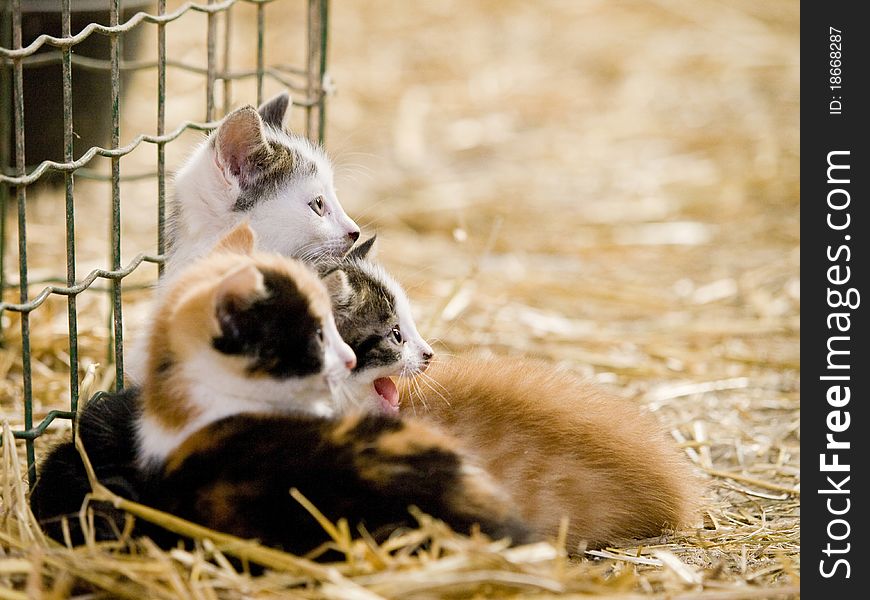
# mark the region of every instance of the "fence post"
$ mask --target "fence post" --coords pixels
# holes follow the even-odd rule
[[[327,36],[328,16],[328,0],[308,0],[308,42],[307,65],[307,94],[309,103],[306,107],[306,136],[311,138],[316,130],[318,139],[322,144],[325,134],[325,98],[324,81],[326,69]]]
[[[11,164],[11,152],[10,141],[12,134],[12,88],[11,77],[7,65],[3,64],[0,67],[0,173],[8,174]],[[5,265],[6,251],[6,218],[10,188],[4,181],[0,186],[0,302],[4,298],[6,287],[6,269]],[[5,2],[0,9],[0,47],[11,48],[11,15],[8,11],[12,8]],[[2,314],[0,314],[0,348],[4,342],[4,333],[2,321]]]
[[[64,162],[74,161],[74,150],[71,47],[67,46],[62,49],[62,86],[64,107],[63,111],[64,133]],[[68,171],[64,173],[65,195],[67,286],[73,286],[76,281],[76,265],[74,203],[74,172]],[[78,340],[76,294],[68,295],[68,321],[70,368],[70,411],[75,414],[78,401]],[[62,37],[70,37],[71,31],[70,0],[62,0]]]
[[[111,161],[112,197],[111,244],[112,270],[119,270],[121,265],[121,206],[120,183],[120,156],[112,156]],[[113,327],[115,370],[116,374],[115,389],[121,391],[124,387],[122,297],[122,278],[112,278]],[[121,57],[120,34],[112,33],[110,38],[111,48],[111,80],[112,128],[111,147],[116,150],[120,145],[120,61]],[[110,26],[117,26],[120,18],[120,0],[112,0],[110,12]]]

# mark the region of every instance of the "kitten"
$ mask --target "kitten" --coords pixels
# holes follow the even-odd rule
[[[289,95],[285,92],[265,103],[257,110],[250,106],[240,108],[226,116],[217,129],[199,146],[176,174],[174,200],[168,220],[168,245],[165,273],[170,276],[192,260],[208,252],[224,234],[243,221],[247,221],[256,233],[260,250],[306,259],[324,256],[340,257],[347,252],[360,235],[359,228],[345,213],[336,196],[332,164],[322,148],[311,143],[307,138],[290,133],[282,125],[289,103]]]
[[[337,338],[325,287],[300,262],[255,252],[242,256],[232,253],[253,238],[249,230],[236,230],[217,252],[195,264],[174,283],[162,300],[164,318],[152,334],[148,375],[141,391],[141,414],[168,431],[169,451],[150,446],[140,427],[139,444],[147,459],[141,472],[155,474],[138,490],[146,502],[207,526],[300,553],[325,542],[325,534],[308,513],[287,493],[295,486],[330,519],[348,518],[352,525],[363,524],[380,540],[398,527],[414,525],[406,507],[412,504],[463,532],[475,524],[494,537],[510,536],[516,542],[528,537],[505,493],[458,448],[456,441],[436,429],[412,420],[377,414],[324,417],[317,406],[333,364],[354,368]],[[38,497],[58,493],[40,479],[34,494]],[[31,502],[42,521],[38,508],[46,503]]]
[[[373,238],[353,249],[348,257],[325,275],[339,331],[359,358],[350,378],[342,384],[344,396],[368,405],[368,409],[394,415],[399,409],[399,393],[389,376],[404,375],[402,414],[408,415],[420,408],[422,416],[453,434],[467,451],[476,456],[513,497],[523,516],[541,537],[556,538],[562,516],[569,517],[569,548],[575,551],[582,542],[591,546],[659,535],[666,528],[690,524],[694,520],[700,483],[691,475],[690,466],[654,418],[631,404],[608,396],[591,384],[555,371],[551,365],[529,360],[502,358],[486,361],[462,357],[429,365],[434,353],[417,331],[404,289],[379,267],[370,261]],[[416,402],[410,395],[411,388],[417,392]]]
[[[191,436],[169,459],[156,494],[158,507],[206,526],[299,554],[310,551],[329,539],[320,526],[288,492],[295,487],[331,521],[347,518],[353,532],[362,524],[377,541],[383,541],[396,529],[416,526],[407,509],[411,505],[445,522],[457,531],[467,533],[476,525],[493,539],[508,537],[516,544],[531,539],[506,494],[495,485],[490,477],[459,450],[456,441],[434,428],[412,420],[369,413],[329,419],[304,415],[286,416],[242,415],[221,420]]]
[[[336,329],[328,294],[313,272],[302,263],[276,254],[254,253],[254,233],[245,222],[226,235],[212,254],[186,268],[158,300],[157,314],[161,315],[150,330],[146,376],[141,391],[142,408],[137,430],[138,463],[144,470],[153,464],[160,464],[182,441],[205,426],[224,417],[240,413],[305,412],[321,415],[331,415],[330,388],[356,364],[355,356]],[[320,343],[326,351],[322,360],[310,352]],[[309,339],[316,329],[322,340],[316,343]],[[210,345],[199,339],[206,333],[213,336]]]
[[[371,410],[378,406],[385,414],[397,414],[399,409],[399,393],[391,376],[412,377],[424,371],[433,357],[433,350],[418,332],[407,296],[401,286],[382,268],[370,260],[375,239],[373,237],[352,250],[349,255],[333,266],[322,267],[323,280],[330,294],[337,326],[342,337],[350,346],[357,357],[357,363],[349,378],[339,385],[336,410],[341,411],[347,406]]]
[[[293,350],[294,336],[287,334],[282,323],[269,313],[280,296],[273,295],[257,306],[264,314],[257,319],[261,342],[271,343],[270,347],[237,337],[228,310],[234,307],[233,286],[262,280],[263,292],[271,278],[259,275],[250,268],[240,270],[239,254],[251,254],[254,237],[246,223],[227,234],[207,260],[200,260],[186,273],[184,282],[173,284],[160,296],[155,314],[161,315],[142,347],[146,354],[142,364],[153,373],[141,386],[90,401],[78,417],[78,430],[99,480],[113,491],[133,500],[143,501],[156,473],[160,471],[167,455],[186,437],[206,424],[236,412],[290,410],[329,412],[329,382],[318,374],[322,370],[332,377],[343,376],[356,360],[351,349],[340,339],[329,311],[323,315],[328,326],[323,328],[324,342],[328,342],[327,365],[306,377],[296,371],[294,378],[256,377],[260,369],[280,373],[287,370],[274,354]],[[62,540],[61,517],[77,514],[90,488],[86,472],[72,441],[56,446],[42,463],[29,503],[49,535]],[[207,350],[178,363],[179,348],[167,347],[168,330],[186,331],[193,327],[209,327],[210,323],[189,320],[183,308],[213,282],[223,280],[218,290],[227,298],[215,318],[227,334],[214,339],[223,351],[238,349],[257,354],[260,362],[253,372],[239,371],[237,362]],[[124,515],[106,504],[94,505],[96,539],[116,539],[123,525]],[[311,280],[302,264],[265,254],[280,269],[291,269]],[[69,522],[74,544],[84,541],[77,520]],[[197,382],[189,394],[179,393],[190,381]],[[282,398],[278,406],[261,399],[269,397]],[[321,310],[329,300],[323,292],[319,298]]]
[[[264,103],[256,110],[251,106],[242,107],[226,116],[216,130],[204,140],[175,175],[174,197],[167,223],[167,245],[164,273],[157,286],[158,296],[173,277],[193,260],[208,252],[226,233],[243,221],[248,222],[257,235],[260,249],[311,261],[344,255],[360,236],[359,227],[345,213],[336,196],[332,164],[322,148],[311,143],[308,139],[285,130],[282,124],[291,99],[285,92]],[[138,336],[128,349],[125,375],[130,385],[137,385],[144,376],[144,336]],[[158,317],[152,313],[147,323],[155,322]]]
[[[556,536],[562,516],[569,516],[568,550],[575,551],[584,544],[596,547],[633,538],[660,536],[663,529],[689,525],[695,520],[701,486],[684,457],[654,418],[631,403],[609,396],[590,384],[538,361],[502,357],[488,360],[461,357],[433,363],[424,375],[431,387],[408,384],[401,386],[402,415],[423,410],[425,418],[461,440],[464,448],[478,457],[486,470],[512,495],[524,520],[540,535],[551,538]]]
[[[372,238],[354,248],[345,258],[321,266],[323,280],[330,293],[335,321],[341,335],[350,345],[357,358],[357,364],[346,379],[334,387],[331,402],[319,397],[313,408],[322,416],[345,414],[352,410],[398,414],[398,391],[390,376],[403,375],[412,376],[426,368],[433,352],[417,331],[405,292],[382,269],[370,261],[375,240]],[[78,432],[85,444],[97,476],[107,487],[128,498],[141,501],[143,490],[148,484],[148,474],[140,468],[135,440],[143,426],[142,402],[138,388],[128,388],[124,393],[100,397],[89,402],[78,417]],[[61,540],[60,517],[77,514],[91,487],[77,452],[72,443],[58,445],[43,461],[31,502],[44,527],[52,537]],[[109,506],[94,505],[96,539],[116,539],[123,524],[123,515]],[[70,521],[74,541],[82,541],[77,520]],[[242,239],[235,246],[236,251],[247,252],[250,240]]]
[[[489,473],[511,494],[522,515],[541,537],[556,538],[562,516],[569,517],[569,548],[575,551],[582,542],[594,547],[625,540],[660,535],[664,529],[690,524],[695,518],[701,484],[691,473],[690,466],[653,417],[629,403],[609,396],[594,386],[538,361],[503,358],[484,360],[461,357],[430,365],[432,350],[416,330],[404,289],[370,260],[372,239],[358,246],[324,278],[332,298],[338,330],[357,355],[358,362],[349,379],[342,384],[343,394],[371,410],[392,414],[399,412],[399,393],[389,375],[403,375],[401,414],[408,416],[420,410],[421,417],[443,428],[458,439],[465,450],[479,458]]]

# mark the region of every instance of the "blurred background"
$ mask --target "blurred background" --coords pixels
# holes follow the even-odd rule
[[[797,496],[783,492],[797,484],[799,463],[799,7],[790,1],[556,1],[475,0],[427,2],[378,0],[331,3],[327,72],[335,90],[327,99],[325,145],[336,164],[338,194],[348,213],[380,241],[379,258],[409,290],[421,329],[442,356],[468,351],[533,356],[589,376],[655,411],[710,479],[710,506],[706,523],[725,549],[747,532],[768,527],[769,537],[741,559],[716,549],[704,551],[708,567],[720,553],[727,573],[756,568],[764,580],[782,578],[798,558]],[[34,313],[36,413],[66,404],[68,379],[62,371],[66,332],[66,303],[59,299]],[[45,186],[28,190],[31,277],[63,276],[63,189]],[[78,272],[106,266],[110,193],[108,183],[76,179]],[[156,252],[156,181],[142,178],[122,183],[123,265],[139,252]],[[304,63],[304,3],[284,0],[267,5],[266,58]],[[153,71],[141,71],[125,80],[121,144],[155,128],[156,82]],[[167,131],[184,119],[204,120],[203,77],[170,71],[167,82]],[[84,323],[83,362],[106,362],[105,295],[83,294],[79,309]],[[229,60],[234,68],[251,67],[256,46],[256,7],[241,3],[234,8]],[[195,15],[181,27],[167,27],[169,55],[190,62],[203,62],[206,19]],[[125,280],[125,327],[131,336],[144,318],[148,292],[131,289],[154,280],[157,270],[150,264]],[[4,348],[3,412],[15,416],[20,384],[15,357]],[[153,170],[155,149],[145,144],[122,160],[122,175]],[[228,97],[221,88],[217,107],[256,103],[254,83],[235,82]],[[167,167],[174,170],[202,135],[191,131],[167,147]],[[14,210],[9,210],[7,270],[15,268]],[[150,31],[138,51],[150,57],[157,48]],[[752,484],[714,475],[721,471],[741,472]],[[14,336],[16,315],[5,313],[5,329]],[[95,159],[89,167],[108,173],[108,159]],[[265,98],[281,90],[280,84],[268,81]],[[300,128],[301,111],[290,122]]]

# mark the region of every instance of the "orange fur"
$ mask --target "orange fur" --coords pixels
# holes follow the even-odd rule
[[[217,244],[216,249],[239,253],[240,254],[252,254],[254,250],[256,241],[254,233],[247,220],[234,228],[221,239]]]
[[[584,542],[593,547],[631,538],[656,537],[664,529],[694,523],[701,487],[687,462],[653,417],[632,404],[605,394],[592,384],[554,370],[553,366],[537,361],[501,358],[493,360],[459,358],[434,363],[424,376],[434,378],[433,391],[422,385],[422,399],[406,384],[401,388],[403,413],[424,412],[421,400],[429,407],[426,417],[460,439],[467,450],[479,457],[484,468],[512,495],[524,519],[543,535],[555,537],[563,515],[569,517],[569,550],[574,550]]]

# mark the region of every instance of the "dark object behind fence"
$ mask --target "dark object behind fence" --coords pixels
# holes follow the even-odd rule
[[[61,50],[45,44],[24,64],[24,103],[31,115],[25,121],[25,145],[28,165],[36,165],[46,160],[64,162],[64,134]],[[111,134],[111,112],[110,41],[106,36],[93,35],[74,47],[72,101],[74,129],[74,155],[79,156],[93,146],[108,147]],[[43,34],[62,38],[62,13],[60,0],[26,0],[21,4],[23,46],[27,46]],[[110,0],[78,0],[70,3],[70,24],[72,33],[80,32],[90,23],[110,24]],[[145,31],[140,27],[136,27],[122,37],[122,55],[124,60],[135,60]],[[154,6],[153,0],[124,0],[121,4],[120,22],[124,22],[139,11],[147,11]],[[14,131],[10,128],[5,134],[11,150],[10,165],[15,163]],[[39,181],[62,182],[63,178],[59,173],[50,172]],[[5,26],[11,26],[11,6],[8,2],[3,18]],[[122,91],[125,87],[128,71],[122,70]],[[12,62],[3,64],[3,69],[11,72]]]

